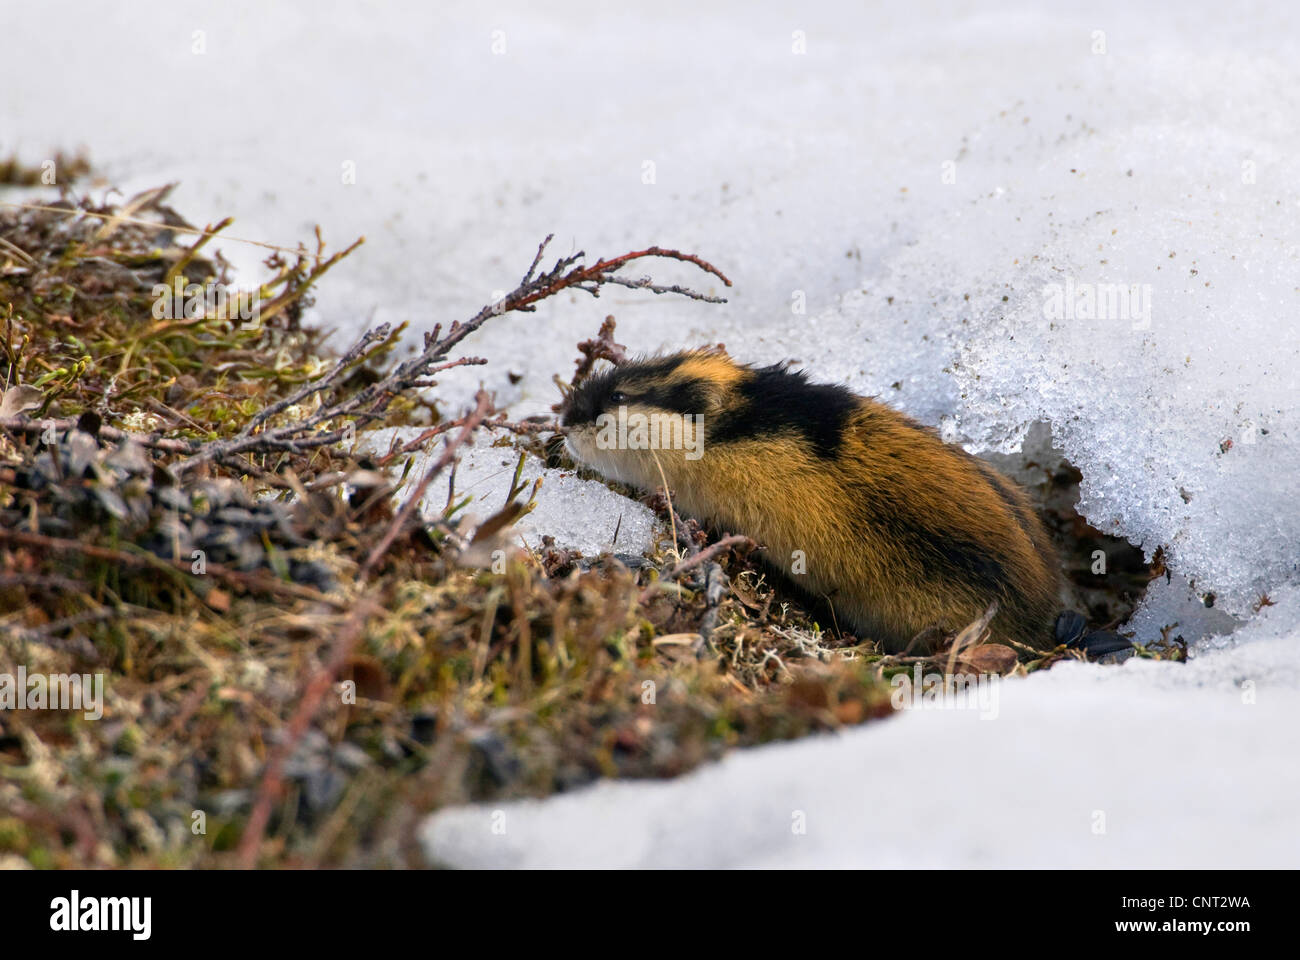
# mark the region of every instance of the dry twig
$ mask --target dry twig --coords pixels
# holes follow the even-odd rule
[[[264,411],[236,437],[200,444],[189,457],[172,466],[179,475],[209,460],[228,462],[239,454],[285,451],[294,453],[339,442],[352,431],[337,429],[317,434],[317,428],[332,421],[350,419],[359,427],[382,417],[393,398],[424,384],[429,375],[456,365],[486,362],[476,357],[444,363],[450,351],[492,317],[514,311],[531,312],[537,303],[567,289],[577,289],[598,297],[601,286],[612,283],[662,293],[672,293],[707,302],[722,301],[677,285],[658,285],[645,280],[629,281],[614,272],[642,258],[665,258],[693,264],[730,286],[730,282],[717,268],[697,256],[654,246],[582,267],[583,251],[558,259],[550,270],[539,274],[538,268],[551,235],[540,244],[532,263],[517,287],[498,302],[484,306],[470,321],[452,324],[444,334],[440,324],[425,336],[425,348],[418,356],[400,363],[383,379],[321,408],[309,416],[285,425],[253,432],[276,414],[329,388],[347,368],[364,360],[372,351],[380,348],[391,332],[386,324],[367,332],[345,354],[329,373]]]

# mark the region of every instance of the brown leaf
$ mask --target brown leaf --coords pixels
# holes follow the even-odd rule
[[[44,400],[44,392],[38,389],[27,385],[16,385],[8,388],[0,397],[0,417],[6,417],[15,416],[31,409],[39,408]]]
[[[958,662],[958,670],[979,674],[1006,674],[1014,669],[1019,659],[1015,650],[1005,645],[994,643],[987,643],[963,651]]]

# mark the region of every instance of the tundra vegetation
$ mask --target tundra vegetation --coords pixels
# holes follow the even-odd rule
[[[869,639],[841,635],[826,608],[802,603],[763,572],[751,541],[680,517],[663,491],[645,499],[665,523],[654,552],[640,561],[523,545],[509,530],[546,490],[518,485],[471,524],[462,498],[432,517],[415,505],[476,432],[572,471],[547,418],[515,422],[482,390],[467,409],[445,408],[436,387],[440,371],[487,362],[464,348],[483,323],[506,323],[565,289],[597,296],[608,285],[714,301],[729,281],[699,256],[651,247],[606,259],[538,254],[509,294],[466,319],[431,317],[425,331],[379,325],[339,350],[305,319],[315,291],[362,241],[330,254],[318,228],[312,247],[269,248],[263,276],[236,289],[217,243],[232,243],[228,220],[198,229],[168,205],[169,186],[114,203],[91,199],[88,164],[61,164],[82,178],[38,193],[39,171],[0,162],[0,673],[103,677],[101,717],[74,710],[0,710],[0,865],[38,867],[387,866],[420,864],[413,828],[425,813],[449,803],[551,794],[604,777],[673,777],[729,749],[875,720],[892,713],[890,677],[914,670],[1027,673],[1074,655],[1062,648],[1027,660],[989,643],[983,621],[952,637],[939,657],[881,656]],[[1087,573],[1099,535],[1072,514],[1068,468],[1043,469],[1037,489],[1095,620],[1121,620],[1153,571],[1113,546],[1106,578]],[[576,345],[572,376],[556,375],[557,401],[600,362],[623,359],[611,316],[593,338]],[[631,277],[628,268],[669,259],[698,267],[708,292]],[[419,429],[382,455],[359,453],[365,432],[395,425]],[[1142,656],[1180,656],[1176,637]],[[411,470],[419,449],[434,451],[425,473]]]

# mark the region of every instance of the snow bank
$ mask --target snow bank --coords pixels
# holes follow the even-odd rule
[[[557,548],[578,550],[590,558],[605,552],[639,555],[652,548],[656,521],[653,512],[640,503],[617,494],[600,482],[581,479],[572,472],[548,468],[535,457],[528,454],[519,480],[526,492],[516,499],[527,500],[534,481],[540,477],[543,483],[534,509],[514,525],[511,536],[533,549],[540,549],[543,535],[554,537]],[[457,504],[467,497],[473,498],[458,516],[484,521],[505,506],[520,452],[511,446],[494,446],[500,436],[482,430],[474,442],[463,450],[456,470],[454,490]],[[417,484],[441,452],[440,443],[397,460],[391,469],[399,477],[410,459],[406,491]],[[362,435],[367,451],[386,454],[395,437],[399,443],[412,440],[422,432],[419,428],[393,428]],[[430,486],[420,504],[425,516],[441,516],[447,503],[450,473],[446,470]]]
[[[430,863],[461,867],[824,867],[862,868],[989,867],[1294,868],[1300,861],[1300,835],[1293,818],[1300,801],[1300,731],[1296,724],[1300,676],[1293,651],[1299,641],[1300,591],[1290,591],[1269,614],[1246,627],[1235,650],[1207,653],[1190,665],[1131,660],[1115,669],[1068,665],[1030,679],[1002,683],[996,717],[985,721],[977,711],[916,710],[848,732],[732,753],[720,762],[669,782],[607,782],[553,799],[448,809],[426,819],[420,836]]]

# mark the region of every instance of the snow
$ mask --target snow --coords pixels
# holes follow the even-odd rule
[[[1067,664],[1029,680],[1002,682],[996,718],[985,720],[978,711],[919,709],[850,731],[732,753],[720,762],[670,782],[603,782],[553,799],[454,808],[432,815],[420,830],[429,862],[460,867],[562,867],[1101,868],[1293,868],[1300,860],[1300,835],[1293,818],[1300,801],[1300,732],[1295,724],[1300,677],[1294,654],[1300,591],[1292,590],[1270,613],[1242,629],[1237,649],[1206,653],[1188,666],[1132,659],[1119,669]]]
[[[79,142],[126,192],[179,179],[174,205],[197,220],[236,215],[235,235],[293,244],[319,222],[336,248],[365,233],[368,243],[323,284],[313,319],[348,335],[380,321],[409,321],[413,335],[471,314],[519,279],[541,237],[555,232],[553,251],[610,255],[654,244],[699,252],[736,281],[722,307],[618,289],[594,301],[577,293],[489,323],[468,344],[492,363],[447,372],[442,397],[455,406],[483,382],[519,417],[547,411],[583,340],[612,312],[620,341],[641,352],[721,341],[742,360],[797,359],[816,375],[883,397],[975,451],[1014,451],[1038,422],[1083,472],[1080,511],[1098,527],[1165,554],[1172,578],[1152,587],[1130,626],[1147,640],[1172,623],[1198,647],[1192,664],[1065,668],[1004,687],[1000,722],[919,711],[840,736],[746,752],[670,785],[614,784],[510,812],[507,839],[479,832],[480,809],[440,813],[428,835],[447,862],[642,862],[745,863],[1296,864],[1296,830],[1279,811],[1294,804],[1300,525],[1300,259],[1294,228],[1300,204],[1300,9],[1286,3],[1154,3],[921,2],[870,11],[850,2],[795,7],[661,2],[652,7],[463,2],[318,5],[144,0],[105,13],[89,0],[49,0],[6,10],[6,36],[20,37],[0,65],[0,149],[34,162]],[[573,478],[547,477],[528,539],[553,523],[572,543],[603,546],[623,505]],[[1105,296],[1135,289],[1135,315],[1051,314],[1052,289]],[[647,267],[657,278],[725,291],[679,264]],[[502,464],[483,460],[483,502],[504,498]],[[225,242],[220,248],[248,273],[266,251]],[[808,834],[788,839],[791,805],[810,812]],[[1239,677],[1258,677],[1258,704],[1240,704]],[[1091,810],[1109,810],[1107,834],[1089,833]],[[572,504],[600,499],[589,523]],[[601,826],[571,833],[564,816]]]
[[[553,537],[557,548],[581,551],[588,558],[607,552],[637,556],[653,547],[656,522],[653,512],[640,503],[617,494],[598,481],[582,479],[572,472],[548,468],[529,453],[518,481],[525,492],[515,498],[526,503],[537,478],[543,479],[534,509],[514,525],[511,535],[533,550],[541,549],[544,534]],[[504,507],[515,475],[519,451],[510,446],[495,446],[501,436],[483,431],[461,453],[454,480],[455,503],[470,497],[470,503],[457,516],[476,526]],[[398,460],[390,470],[400,478],[408,458],[411,462],[406,486],[394,494],[399,502],[417,484],[441,453],[441,447],[426,446]],[[375,454],[386,454],[394,440],[406,443],[422,434],[421,428],[392,428],[361,435],[363,449]],[[420,504],[425,516],[441,516],[448,501],[449,471],[445,471],[431,483]]]
[[[1118,699],[1111,690],[1024,684],[1006,721],[982,725],[975,714],[926,711],[870,729],[733,753],[718,764],[668,783],[603,782],[587,790],[546,801],[451,809],[429,818],[420,834],[431,863],[464,867],[777,867],[866,868],[991,867],[1294,868],[1300,856],[1293,814],[1300,796],[1300,777],[1294,764],[1279,764],[1276,747],[1255,737],[1262,724],[1292,725],[1294,713],[1281,702],[1241,707],[1229,694],[1212,700],[1183,692]],[[1207,729],[1196,737],[1201,763],[1187,763],[1183,752],[1134,736],[1134,729],[1183,730],[1191,711],[1201,713]],[[1292,728],[1281,735],[1293,752],[1299,745]],[[807,832],[793,829],[801,816]]]

